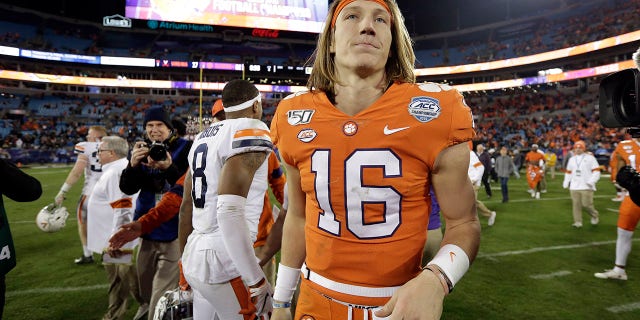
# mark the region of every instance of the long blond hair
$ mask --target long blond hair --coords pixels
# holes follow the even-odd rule
[[[415,59],[415,54],[413,50],[413,42],[405,25],[403,16],[395,0],[384,0],[391,12],[392,18],[391,30],[392,36],[392,41],[390,51],[390,55],[385,66],[385,73],[388,81],[415,83],[414,67]],[[331,24],[337,6],[340,0],[337,0],[332,3],[329,9],[329,13],[326,19],[323,31],[319,36],[316,48],[309,61],[313,60],[313,69],[307,83],[307,87],[311,90],[318,90],[326,92],[333,93],[335,84],[339,82],[336,76],[334,55],[330,50],[334,34]]]

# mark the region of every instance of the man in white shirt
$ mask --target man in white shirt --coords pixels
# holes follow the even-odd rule
[[[599,223],[599,214],[593,204],[593,193],[596,189],[596,184],[600,178],[600,167],[595,157],[589,153],[585,152],[586,146],[584,141],[577,141],[574,145],[574,151],[575,155],[568,160],[566,171],[563,183],[563,188],[570,190],[572,200],[574,228],[582,228],[582,210],[585,209],[591,217],[591,224],[595,225]]]
[[[495,222],[496,212],[488,209],[478,198],[478,191],[481,187],[483,174],[484,174],[485,168],[474,151],[470,149],[470,159],[468,171],[468,176],[472,183],[475,194],[477,211],[479,213],[483,216],[488,218],[488,226],[492,226]]]
[[[138,243],[137,239],[126,244],[122,248],[115,250],[109,250],[108,240],[122,225],[132,221],[134,206],[137,194],[130,196],[120,191],[119,184],[121,173],[128,163],[127,156],[129,148],[126,140],[116,136],[109,136],[103,138],[97,151],[98,158],[102,166],[103,173],[91,192],[88,202],[88,208],[91,214],[88,218],[88,229],[87,244],[90,251],[103,255],[103,263],[110,283],[108,311],[102,319],[123,319],[127,309],[129,291],[140,303],[142,299],[139,295],[136,269],[131,260],[133,249]]]
[[[94,262],[91,252],[87,247],[87,211],[88,198],[91,193],[94,186],[102,174],[102,169],[97,157],[97,151],[100,140],[107,135],[107,131],[105,127],[101,126],[90,126],[86,137],[87,141],[83,141],[76,144],[74,148],[74,153],[77,154],[77,159],[60,190],[54,199],[56,206],[62,206],[67,194],[71,188],[80,178],[84,172],[84,180],[81,197],[79,199],[76,212],[78,220],[78,229],[83,250],[83,255],[73,261],[77,264],[89,264]]]

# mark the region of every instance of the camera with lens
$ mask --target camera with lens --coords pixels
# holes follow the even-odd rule
[[[640,100],[638,96],[640,93],[640,49],[632,56],[638,68],[619,71],[604,78],[599,85],[599,110],[600,122],[604,127],[613,128],[620,128],[627,127],[628,133],[635,138],[640,138]],[[630,198],[636,205],[640,206],[640,174],[632,167],[627,165],[619,169],[616,178],[616,182],[622,187],[628,190]]]
[[[160,142],[155,142],[155,141],[150,144],[148,144],[149,149],[148,156],[155,161],[161,161],[166,160],[167,156],[167,147],[164,143]]]
[[[621,71],[614,73],[604,78],[599,85],[599,106],[600,122],[604,127],[613,128],[629,127],[632,134],[637,131],[640,124],[640,101],[637,94],[640,93],[640,71],[637,69],[626,69]]]

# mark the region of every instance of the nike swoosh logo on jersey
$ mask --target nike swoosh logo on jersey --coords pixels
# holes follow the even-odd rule
[[[390,135],[397,132],[405,130],[411,128],[409,127],[403,127],[399,128],[391,129],[388,128],[388,125],[386,125],[383,130],[385,135]]]

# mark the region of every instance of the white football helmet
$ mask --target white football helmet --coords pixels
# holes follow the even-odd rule
[[[193,320],[193,296],[191,290],[185,291],[178,289],[166,291],[162,297],[158,301],[155,308],[154,316],[154,320]]]
[[[53,203],[46,206],[37,214],[36,221],[38,228],[45,232],[55,232],[61,229],[66,225],[66,221],[69,215],[68,210],[64,207],[58,207]]]

